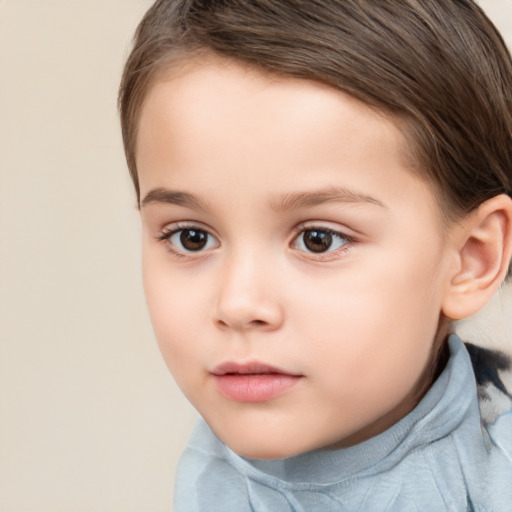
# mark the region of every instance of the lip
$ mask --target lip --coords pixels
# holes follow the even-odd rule
[[[211,372],[215,382],[216,387],[220,394],[231,400],[239,402],[264,402],[280,396],[292,388],[301,380],[303,376],[298,374],[294,374],[271,365],[258,362],[241,363],[231,362],[227,362],[219,365]]]

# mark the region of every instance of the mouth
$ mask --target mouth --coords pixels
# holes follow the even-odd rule
[[[304,377],[302,375],[291,373],[276,367],[262,363],[254,362],[242,364],[231,362],[227,362],[216,367],[211,373],[215,381],[216,387],[219,393],[228,399],[239,402],[264,402],[277,397],[285,393],[297,384]]]

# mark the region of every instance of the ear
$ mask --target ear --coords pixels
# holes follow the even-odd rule
[[[512,255],[512,200],[508,195],[503,194],[494,197],[481,204],[479,208],[471,213],[456,225],[454,232],[454,239],[457,249],[457,262],[450,276],[450,280],[443,300],[442,311],[449,319],[461,319],[471,316],[483,308],[499,288],[505,278]]]

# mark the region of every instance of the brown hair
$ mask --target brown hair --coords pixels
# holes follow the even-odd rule
[[[399,119],[411,167],[435,185],[446,216],[453,217],[469,212],[486,200],[501,193],[512,195],[512,64],[510,55],[499,33],[479,7],[470,0],[157,0],[148,11],[136,31],[133,48],[125,67],[119,95],[122,131],[128,165],[138,197],[139,191],[135,154],[138,121],[144,100],[151,86],[170,66],[204,51],[244,62],[271,73],[315,80],[350,94],[363,102]]]

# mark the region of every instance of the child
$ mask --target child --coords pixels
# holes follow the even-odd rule
[[[136,189],[143,226],[143,277],[149,310],[161,351],[179,386],[203,417],[179,463],[174,511],[365,511],[512,511],[512,415],[510,395],[501,379],[511,363],[506,355],[463,344],[453,333],[453,321],[477,313],[502,286],[512,254],[512,62],[500,35],[472,0],[157,0],[140,24],[121,84],[120,107],[127,160]],[[497,399],[492,419],[481,417],[477,396]]]

